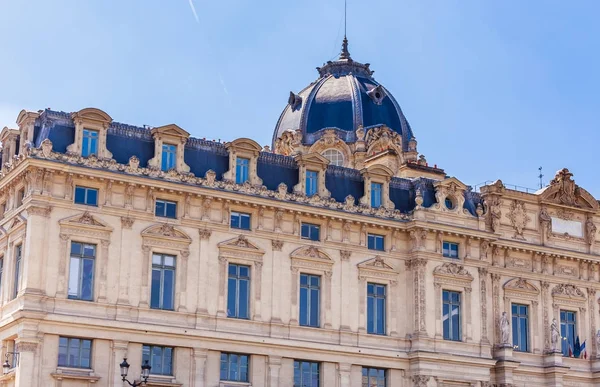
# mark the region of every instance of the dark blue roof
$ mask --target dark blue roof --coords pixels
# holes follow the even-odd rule
[[[148,162],[154,155],[154,143],[149,129],[113,122],[107,132],[107,148],[119,164],[127,164],[131,156],[138,156],[141,167],[146,167]],[[229,168],[229,157],[224,145],[218,142],[189,138],[185,148],[185,163],[190,166],[190,172],[199,177],[204,177],[208,170],[214,170],[219,181],[223,175]],[[266,152],[261,152],[257,164],[257,172],[267,189],[276,191],[280,183],[286,183],[289,193],[293,188],[298,182],[298,167],[293,157]],[[45,110],[36,123],[34,144],[38,147],[45,138],[52,140],[54,152],[65,153],[67,148],[74,140],[74,125],[68,113]],[[390,198],[396,209],[406,213],[412,211],[415,205],[416,188],[420,188],[424,199],[424,206],[428,207],[436,202],[433,180],[423,178],[415,179],[392,178],[390,184]],[[353,195],[356,204],[364,194],[364,183],[359,171],[355,169],[333,166],[328,166],[325,179],[326,187],[337,202],[344,202],[348,195]],[[477,205],[482,201],[478,193],[468,191],[465,195],[466,200],[464,207],[474,216]]]

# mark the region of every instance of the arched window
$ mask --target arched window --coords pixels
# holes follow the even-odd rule
[[[343,154],[339,151],[335,149],[327,149],[321,154],[330,161],[331,165],[339,166],[343,166],[344,164],[344,158]]]

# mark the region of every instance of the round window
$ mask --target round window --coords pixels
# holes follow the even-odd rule
[[[447,209],[452,210],[454,209],[455,205],[453,200],[454,199],[450,197],[446,197],[445,201],[445,205]]]
[[[323,152],[322,151],[322,155],[330,161],[331,165],[339,166],[343,166],[344,164],[344,158],[343,154],[339,151],[335,149],[328,149]]]

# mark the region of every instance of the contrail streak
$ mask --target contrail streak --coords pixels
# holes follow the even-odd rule
[[[193,0],[189,0],[189,4],[195,19],[196,19],[197,23],[200,24],[199,18],[196,11],[195,7],[193,3]]]

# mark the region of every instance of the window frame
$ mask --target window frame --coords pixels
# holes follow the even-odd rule
[[[368,232],[367,235],[367,247],[369,250],[386,252],[385,251],[385,235],[372,233]],[[377,248],[377,241],[381,239],[382,245],[381,249]],[[373,247],[371,247],[371,243],[370,242],[372,238],[374,241]]]
[[[337,149],[335,148],[329,148],[321,152],[321,155],[327,159],[330,163],[330,165],[338,166],[343,167],[345,162],[345,157],[343,153]],[[333,157],[331,158],[326,155],[327,154],[334,154],[336,155],[335,159],[335,163]],[[341,164],[336,162],[341,159]]]
[[[99,207],[99,194],[100,192],[98,188],[88,187],[86,186],[76,185],[74,190],[73,199],[74,204],[86,205],[88,206]],[[90,191],[95,191],[96,193],[96,202],[93,204],[87,202],[88,200],[88,192]],[[77,199],[77,191],[80,190],[84,190],[84,198],[83,202],[78,202]]]
[[[321,227],[321,225],[312,223],[302,222],[301,223],[301,230],[300,235],[301,233],[301,239],[308,240],[316,242],[319,242],[321,239],[320,233]],[[313,235],[315,231],[313,230],[316,230],[316,239]],[[305,237],[305,228],[307,232]]]
[[[151,367],[150,375],[168,376],[172,376],[174,375],[173,371],[175,355],[175,348],[170,346],[164,346],[148,344],[142,344],[142,365],[146,359]],[[165,354],[165,350],[169,349],[171,350],[169,370],[169,373],[164,372],[157,373],[156,368],[153,361],[154,357],[154,348],[160,348],[161,352],[160,360],[161,364],[161,371],[164,370]],[[148,355],[145,354],[146,348],[148,348]]]
[[[149,305],[150,309],[171,311],[175,310],[176,278],[177,272],[177,256],[170,254],[164,254],[156,252],[152,252],[151,257],[150,291],[150,296]],[[170,300],[172,307],[167,309],[164,305],[164,292],[165,272],[168,271],[172,271],[172,286]],[[153,293],[154,289],[153,282],[153,278],[155,270],[160,272],[159,295],[158,294],[159,306],[153,306]],[[167,257],[173,259],[173,265],[168,265],[164,262]],[[154,257],[160,257],[161,263],[159,264],[154,262]]]
[[[251,161],[250,158],[242,157],[236,157],[236,184],[243,184],[249,180],[250,165]]]
[[[562,340],[561,341],[561,352],[563,357],[569,357],[569,349],[574,347],[575,342],[578,335],[578,313],[579,312],[563,308],[559,309],[559,314],[560,330],[561,338],[567,338]],[[563,321],[563,313],[568,314],[573,316],[573,322],[571,323],[567,320]],[[569,332],[567,330],[568,326],[572,326],[573,333],[572,342],[571,344],[568,336]],[[572,346],[569,345],[572,344]]]
[[[383,196],[384,184],[380,182],[376,181],[371,181],[371,208],[380,208],[383,204]]]
[[[99,152],[100,134],[100,130],[94,129],[84,127],[82,128],[81,151],[81,157],[89,157],[93,155],[98,157]],[[95,149],[91,150],[93,144],[95,145]],[[86,149],[85,145],[87,139],[88,144]],[[95,133],[95,137],[89,134],[94,134]]]
[[[310,372],[309,381],[311,385],[310,387],[321,387],[321,379],[322,375],[321,364],[322,363],[308,360],[300,360],[294,359],[293,364],[293,387],[304,387],[308,384],[303,379],[302,364],[308,364],[310,368]],[[317,381],[316,386],[311,382],[314,376],[314,370],[312,369],[316,364],[316,371]],[[300,375],[299,385],[297,382],[297,370],[299,370],[299,377]]]
[[[376,367],[367,367],[363,366],[361,370],[362,379],[361,380],[361,387],[371,387],[373,386],[370,381],[371,376],[369,375],[371,371],[375,371],[379,372],[383,371],[383,384],[380,384],[380,376],[378,375],[375,376],[377,380],[375,381],[377,387],[388,387],[388,369]],[[367,384],[365,386],[365,380]],[[366,375],[364,374],[367,370]],[[366,380],[363,378],[367,378]]]
[[[83,369],[92,369],[93,356],[93,339],[89,339],[85,338],[68,336],[59,336],[58,353],[57,366],[60,367],[72,368]],[[78,359],[79,365],[74,365],[69,363],[70,356],[71,344],[71,340],[81,340],[78,349]],[[84,342],[89,342],[89,367],[81,366],[82,352]],[[60,359],[61,339],[66,339],[67,341],[66,364],[60,364]]]
[[[232,352],[220,352],[220,359],[219,380],[221,381],[232,382],[249,383],[250,379],[251,363],[251,355],[247,354]],[[246,362],[245,366],[246,370],[246,376],[245,380],[241,380],[242,370],[243,366],[240,361],[237,365],[237,374],[241,376],[237,379],[230,379],[231,361],[231,356],[238,356],[240,360],[242,357],[246,357]],[[223,356],[226,356],[227,360],[226,362],[227,366],[227,378],[223,379],[223,374],[222,376],[223,368]]]
[[[233,262],[228,262],[227,269],[227,283],[226,314],[227,318],[247,320],[251,320],[251,313],[250,306],[251,308],[252,267],[251,265],[241,264]],[[246,305],[247,317],[241,317],[240,315],[240,281],[247,281],[246,298]],[[230,280],[235,280],[235,293],[234,297],[235,303],[235,311],[230,315],[229,298],[231,295]],[[249,271],[247,277],[239,274],[241,268],[245,268]],[[236,274],[232,275],[230,271],[232,266],[236,266]]]
[[[387,335],[388,323],[388,319],[387,315],[388,311],[388,294],[389,292],[388,285],[375,282],[367,282],[366,287],[367,285],[366,295],[367,293],[366,318],[366,332],[369,334],[380,335],[384,336]],[[377,302],[375,301],[383,299],[383,310],[382,314],[383,324],[383,332],[379,332],[377,328],[379,319],[378,313]],[[376,288],[383,288],[384,292],[383,296],[379,295],[376,290],[373,294],[369,292],[369,286],[372,286]],[[370,304],[369,300],[372,297],[374,301],[373,304],[375,308],[372,312],[368,309]],[[373,327],[371,331],[369,328],[369,319],[373,317]],[[371,316],[372,314],[375,316]]]
[[[463,326],[462,328],[463,320],[462,312],[463,306],[462,306],[464,295],[463,297],[463,292],[458,291],[449,289],[442,289],[442,333],[443,339],[447,341],[462,342],[463,340]],[[458,306],[458,337],[453,337],[452,309],[451,306]],[[449,323],[448,333],[446,333],[445,325],[444,312],[443,310],[445,305],[450,305],[449,311],[450,315],[448,319]],[[444,293],[453,294],[458,295],[458,302],[453,302],[450,297],[448,297],[449,301],[444,300]]]
[[[460,243],[450,241],[446,240],[442,240],[442,256],[446,258],[455,259],[460,259],[459,256]],[[455,246],[456,248],[456,256],[453,256],[451,247],[452,247]],[[448,248],[446,250],[446,246],[447,244]],[[447,250],[448,252],[445,251]]]
[[[161,149],[161,171],[166,172],[177,168],[177,157],[178,145],[167,142],[163,142]]]
[[[299,325],[305,327],[321,328],[321,310],[322,304],[321,300],[322,294],[322,276],[310,273],[300,273],[299,298]],[[316,323],[311,323],[312,317],[311,311],[313,310],[312,303],[312,290],[316,290],[318,295],[317,300],[316,299],[317,305],[316,309],[317,313]],[[306,318],[306,323],[303,324],[302,305],[302,299],[303,289],[306,289],[306,304],[307,302],[306,311],[309,314]],[[312,278],[316,278],[318,281],[318,285],[312,285]],[[303,284],[303,276],[307,278],[306,284]]]
[[[178,217],[178,202],[176,201],[156,198],[155,201],[154,215],[158,217],[172,219],[177,219]],[[170,205],[171,204],[175,206],[174,211],[174,216],[168,216],[168,205]],[[162,202],[164,206],[164,210],[162,215],[158,213],[158,204]]]
[[[230,228],[250,231],[252,228],[252,214],[250,213],[238,211],[230,211],[230,218],[229,225],[230,223]],[[249,218],[248,219],[248,228],[242,227],[243,223],[242,219],[245,217]],[[236,225],[234,225],[234,216],[237,216],[239,220],[238,221]]]
[[[69,275],[67,283],[67,299],[86,301],[94,301],[95,297],[95,289],[96,261],[98,252],[98,248],[96,244],[76,241],[70,240],[69,265]],[[90,260],[93,262],[92,266],[91,291],[91,295],[89,299],[82,297],[83,277],[83,260]],[[69,286],[71,279],[71,270],[73,259],[79,259],[79,268],[77,276],[77,280],[78,284],[77,289],[77,296],[71,296]],[[93,246],[94,252],[93,258],[84,254],[85,246]],[[81,245],[81,252],[79,255],[73,254],[73,244],[77,244]]]
[[[530,313],[530,306],[526,304],[513,302],[511,304],[511,314],[512,334],[513,350],[520,352],[531,352],[530,347]],[[526,322],[525,341],[525,349],[523,349],[521,341],[521,326],[520,322],[523,318]],[[525,308],[526,313],[524,315],[519,312],[515,313],[515,308],[516,306],[518,311],[521,308]],[[515,329],[517,334],[515,339]]]
[[[318,195],[319,191],[319,171],[312,170],[310,169],[306,169],[305,176],[305,195],[309,197],[316,195]]]

